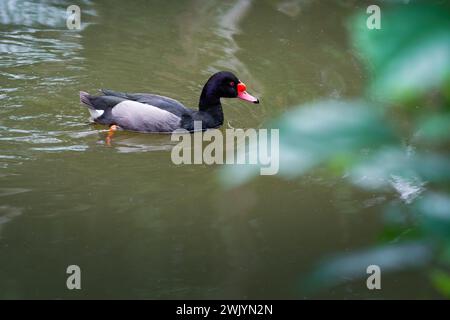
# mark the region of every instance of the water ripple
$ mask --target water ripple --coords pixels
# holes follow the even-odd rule
[[[4,206],[0,206],[0,237],[1,239],[1,234],[4,224],[9,223],[9,222],[22,214],[22,209],[15,207],[14,207],[3,205]]]
[[[78,152],[82,151],[86,151],[89,147],[86,145],[71,145],[69,146],[65,146],[45,147],[40,147],[32,148],[32,150],[41,151],[53,152],[70,151],[78,151]]]
[[[59,1],[45,0],[38,1],[22,0],[2,0],[0,3],[0,24],[8,25],[31,26],[61,27],[65,27],[66,23],[66,8],[73,3],[73,1],[63,0]],[[88,0],[77,1],[77,3],[86,6],[92,5],[92,2]],[[92,14],[92,11],[87,12]]]

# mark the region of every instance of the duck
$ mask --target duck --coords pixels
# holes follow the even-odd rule
[[[200,121],[202,130],[221,127],[224,122],[224,115],[220,98],[238,98],[255,104],[259,104],[259,99],[248,93],[245,84],[238,79],[231,71],[221,71],[212,75],[207,81],[202,90],[199,101],[198,110],[188,108],[178,101],[169,97],[147,93],[129,93],[119,92],[107,89],[101,89],[101,95],[92,95],[80,90],[80,102],[88,108],[92,121],[96,123],[109,126],[110,131],[119,129],[147,133],[170,133],[182,129],[192,132],[194,131],[194,122]]]

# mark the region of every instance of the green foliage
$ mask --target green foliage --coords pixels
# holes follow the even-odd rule
[[[449,298],[450,298],[450,275],[447,273],[441,270],[435,270],[430,273],[431,280],[437,290],[443,295]]]
[[[424,243],[418,242],[409,242],[407,243],[386,245],[359,252],[348,254],[342,254],[327,260],[322,263],[300,284],[304,292],[309,293],[331,286],[339,285],[349,280],[361,278],[367,276],[366,270],[369,265],[378,265],[383,272],[392,272],[404,269],[416,269],[424,266],[429,263],[432,257],[432,251],[430,246]]]
[[[274,124],[275,128],[280,128],[280,174],[285,175],[302,174],[307,170],[326,161],[331,165],[339,163],[339,166],[345,166],[352,162],[356,161],[352,155],[368,144],[375,146],[380,146],[394,141],[392,130],[384,125],[381,113],[374,107],[360,101],[325,101],[311,105],[307,105],[287,113],[279,121]]]
[[[370,264],[377,264],[385,271],[397,271],[409,268],[429,268],[431,282],[442,295],[450,296],[450,274],[444,270],[450,268],[450,149],[450,12],[448,5],[422,2],[417,4],[383,6],[382,11],[382,30],[369,30],[366,26],[367,15],[361,14],[352,19],[349,29],[356,51],[371,75],[365,97],[355,101],[322,101],[297,107],[274,122],[272,126],[280,129],[280,175],[285,178],[296,177],[318,166],[324,166],[335,172],[345,173],[351,183],[362,188],[378,191],[395,188],[402,195],[401,199],[385,205],[386,231],[382,237],[393,241],[363,251],[335,257],[320,263],[303,285],[304,290],[320,289],[365,275],[365,268]],[[236,184],[244,183],[259,172],[253,167],[227,167],[223,174]],[[405,132],[399,132],[392,120],[392,106],[411,125],[407,134],[408,146],[404,145]],[[405,230],[415,230],[408,236],[404,237]]]
[[[437,238],[444,241],[450,240],[450,197],[444,194],[440,194],[432,192],[429,192],[415,203],[414,209],[419,217],[420,225],[424,230],[428,234],[429,238]],[[446,245],[450,244],[450,243],[443,243]]]
[[[429,115],[417,121],[418,135],[416,142],[420,143],[437,144],[442,144],[450,141],[450,112],[445,114],[441,114]]]
[[[351,30],[355,46],[365,62],[369,65],[373,75],[373,80],[369,88],[370,95],[385,100],[390,99],[398,101],[415,101],[435,90],[440,90],[449,84],[450,78],[450,70],[448,66],[450,59],[450,21],[448,11],[439,6],[421,4],[419,5],[399,6],[392,9],[382,11],[382,30],[367,30],[365,23],[367,15],[360,15],[356,17],[351,25]]]

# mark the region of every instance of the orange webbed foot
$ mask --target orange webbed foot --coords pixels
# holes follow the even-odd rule
[[[116,125],[111,125],[108,132],[106,139],[106,145],[110,146],[111,144],[112,138],[114,134],[114,132],[118,130],[120,128]]]

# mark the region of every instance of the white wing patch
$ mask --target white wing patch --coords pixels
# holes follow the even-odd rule
[[[97,119],[98,118],[103,115],[104,111],[105,110],[96,110],[89,108],[88,109],[93,120]]]

